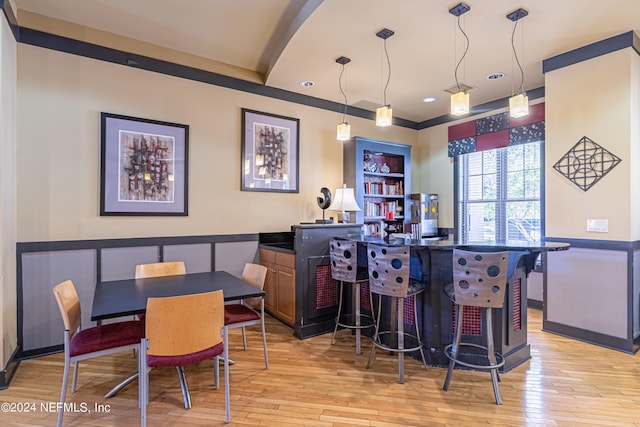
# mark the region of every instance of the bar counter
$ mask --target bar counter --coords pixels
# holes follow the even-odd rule
[[[518,241],[492,242],[463,242],[448,240],[390,238],[388,242],[379,238],[361,237],[351,238],[359,243],[358,263],[363,266],[367,265],[366,243],[372,243],[395,246],[406,245],[411,246],[411,275],[428,283],[427,289],[418,299],[419,324],[426,352],[427,362],[435,366],[447,366],[448,360],[444,354],[444,348],[452,342],[454,329],[454,306],[443,292],[443,287],[453,281],[452,253],[454,248],[480,252],[509,251],[509,266],[506,296],[503,308],[494,311],[493,324],[495,347],[506,359],[502,372],[508,371],[530,359],[530,347],[527,340],[527,276],[535,267],[536,260],[542,252],[569,250],[570,245],[562,242],[540,242]],[[466,309],[464,318],[463,341],[481,344],[485,339],[482,325],[485,320],[478,310]],[[412,318],[412,313],[407,313],[408,305],[405,309],[405,322]]]

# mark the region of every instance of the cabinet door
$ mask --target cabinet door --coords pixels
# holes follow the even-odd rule
[[[278,266],[276,274],[277,292],[277,312],[281,319],[290,325],[293,326],[295,315],[295,270],[280,266]]]
[[[264,300],[265,310],[266,310],[272,313],[276,312],[277,291],[277,287],[276,285],[277,281],[276,270],[274,265],[268,262],[264,262],[260,263],[266,267],[267,267],[267,272],[265,280],[264,289],[266,293]]]

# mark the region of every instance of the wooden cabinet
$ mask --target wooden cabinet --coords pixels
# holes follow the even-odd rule
[[[293,326],[295,317],[295,257],[293,254],[265,249],[260,249],[260,263],[268,268],[264,289],[266,293],[265,300],[265,308],[268,312],[288,325]]]
[[[344,143],[343,164],[344,183],[355,189],[355,197],[361,209],[355,216],[355,222],[364,225],[364,236],[379,236],[385,226],[390,232],[404,232],[407,225],[410,221],[410,152],[411,146],[402,144],[380,141],[360,137],[356,137]],[[387,221],[387,213],[393,213],[393,221]]]

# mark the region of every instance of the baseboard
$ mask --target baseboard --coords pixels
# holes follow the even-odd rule
[[[543,301],[531,299],[527,299],[527,307],[530,308],[538,310],[543,310],[544,306],[544,305]]]
[[[11,381],[17,370],[20,360],[16,357],[19,353],[19,349],[17,346],[16,348],[8,360],[7,364],[4,368],[0,373],[0,391],[8,388]]]
[[[565,325],[551,321],[543,320],[543,331],[548,332],[578,340],[630,354],[634,354],[638,349],[633,340],[616,337]]]

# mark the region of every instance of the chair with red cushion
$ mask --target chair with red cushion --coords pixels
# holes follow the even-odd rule
[[[229,329],[242,327],[244,351],[247,347],[246,342],[245,327],[248,326],[260,324],[262,329],[262,334],[265,365],[265,369],[268,369],[268,359],[266,339],[266,333],[264,321],[264,298],[261,297],[242,300],[238,303],[229,304],[225,305],[225,324]],[[244,267],[242,275],[243,280],[261,290],[263,289],[267,271],[267,267],[257,264],[247,263]]]
[[[197,363],[209,359],[213,359],[215,389],[219,388],[219,359],[224,360],[226,422],[230,423],[228,353],[227,328],[224,324],[224,305],[223,290],[205,293],[161,298],[149,298],[147,303],[145,327],[146,331],[146,338],[142,339],[139,362],[139,401],[141,409],[141,426],[146,426],[147,408],[149,401],[149,368],[176,367],[182,370],[185,365]]]
[[[76,389],[79,361],[126,350],[139,348],[141,340],[144,336],[144,323],[139,321],[127,321],[92,327],[85,329],[81,329],[81,308],[78,295],[72,281],[67,280],[53,287],[53,292],[64,323],[64,369],[60,399],[61,404],[65,403],[68,375],[71,363],[75,364],[71,390],[74,394]],[[58,414],[57,426],[61,427],[64,411],[60,410]]]

